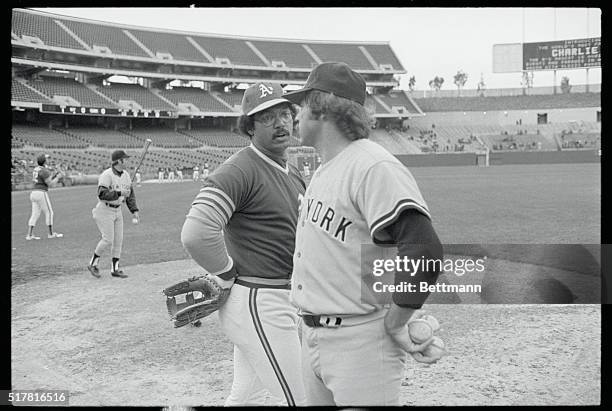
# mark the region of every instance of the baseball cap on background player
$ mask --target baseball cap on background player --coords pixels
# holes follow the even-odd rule
[[[278,84],[258,82],[245,90],[242,101],[242,111],[244,115],[249,116],[279,104],[286,103],[291,103],[284,96],[282,87]]]
[[[131,157],[124,152],[126,151],[120,150],[116,150],[112,152],[111,157],[112,162],[114,163],[114,162],[124,158],[127,158]]]
[[[300,104],[307,91],[316,90],[327,92],[356,102],[363,106],[365,102],[366,92],[366,85],[365,81],[361,75],[350,68],[347,64],[339,62],[326,62],[320,64],[313,69],[308,78],[304,88],[287,93],[283,97],[296,104]]]
[[[46,154],[40,154],[37,158],[37,164],[41,166],[44,165],[48,157],[49,159],[50,155]]]

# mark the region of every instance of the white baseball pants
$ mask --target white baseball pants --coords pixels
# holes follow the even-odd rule
[[[95,254],[101,256],[108,247],[112,245],[111,252],[111,256],[114,258],[120,258],[121,254],[123,237],[123,216],[121,207],[113,208],[109,207],[102,202],[98,202],[97,206],[92,209],[92,215],[94,219],[102,237],[95,249]]]
[[[46,225],[53,225],[53,210],[49,198],[47,191],[37,190],[33,190],[30,195],[30,200],[32,204],[32,211],[31,216],[28,222],[28,226],[35,226],[40,216],[41,212],[45,214]]]
[[[224,332],[234,345],[234,376],[231,392],[225,402],[225,406],[244,405],[281,405],[298,406],[306,404],[301,372],[300,345],[297,322],[297,309],[289,302],[289,289],[255,288],[234,284],[228,299],[219,311],[220,322]],[[264,404],[268,393],[271,404]]]
[[[308,406],[398,406],[406,359],[406,354],[391,338],[384,329],[384,317],[379,317],[357,325],[341,326],[337,328],[310,327],[302,323],[302,361],[304,382]]]

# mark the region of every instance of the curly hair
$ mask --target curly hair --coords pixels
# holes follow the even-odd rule
[[[305,102],[311,112],[313,118],[318,119],[323,115],[337,126],[340,131],[345,137],[351,141],[368,138],[371,127],[372,118],[365,107],[354,101],[329,93],[313,90],[308,92],[305,98]]]
[[[243,114],[239,117],[237,126],[239,131],[245,136],[249,137],[249,139],[253,137],[252,131],[254,130],[255,115],[248,116]],[[299,107],[288,102],[286,104],[288,105],[293,117],[294,121],[294,126],[293,128],[295,132],[295,119],[297,115]]]

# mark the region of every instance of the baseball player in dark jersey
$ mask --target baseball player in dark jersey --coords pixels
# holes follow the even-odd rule
[[[118,267],[122,249],[123,233],[123,217],[121,206],[125,201],[129,210],[133,215],[137,222],[139,218],[139,213],[131,180],[124,163],[129,156],[122,150],[116,150],[111,154],[112,166],[102,172],[98,179],[97,204],[92,210],[92,215],[94,219],[102,237],[95,248],[94,253],[87,268],[93,276],[100,278],[98,265],[99,259],[103,252],[110,246],[112,258],[111,273],[113,277],[125,278],[128,276]]]
[[[234,154],[208,176],[193,203],[182,229],[181,238],[184,246],[195,261],[209,273],[223,288],[231,287],[229,298],[219,310],[219,319],[225,333],[234,345],[234,380],[226,405],[263,405],[267,395],[273,404],[302,405],[305,399],[300,367],[300,348],[297,311],[289,300],[290,281],[299,201],[306,188],[297,168],[287,162],[286,153],[292,134],[296,108],[283,98],[283,90],[278,84],[258,83],[245,90],[242,103],[243,114],[239,122],[239,129],[251,138],[251,145]]]
[[[390,307],[362,299],[362,259],[369,260],[369,254],[379,255],[381,246],[397,244],[400,258],[441,258],[442,248],[431,223],[429,210],[410,171],[381,146],[369,140],[369,117],[364,107],[366,84],[362,77],[343,63],[321,63],[310,73],[304,89],[286,94],[286,98],[302,106],[298,119],[301,144],[314,147],[320,155],[322,162],[313,175],[303,200],[298,220],[291,299],[298,307],[303,320],[302,337],[304,381],[308,405],[399,405],[399,395],[407,352],[420,362],[432,362],[421,353],[432,340],[417,345],[411,341],[406,324],[415,311],[421,307],[428,293],[395,293]],[[414,276],[405,271],[396,273],[395,281],[435,281],[438,273],[416,272]]]
[[[41,238],[34,235],[34,228],[42,211],[45,215],[46,223],[48,227],[48,238],[60,238],[64,235],[53,231],[53,210],[48,193],[49,187],[57,182],[62,176],[60,172],[51,177],[51,171],[46,166],[46,162],[49,155],[42,154],[37,157],[37,165],[33,171],[32,177],[34,184],[33,189],[30,195],[30,199],[32,206],[32,211],[31,216],[28,222],[28,232],[25,240],[38,240]]]

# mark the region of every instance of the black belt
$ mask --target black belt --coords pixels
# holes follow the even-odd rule
[[[117,208],[120,207],[120,204],[116,204],[118,205],[107,203],[105,201],[104,205],[105,204],[109,207],[113,208]]]
[[[332,328],[339,327],[342,322],[342,317],[337,317],[323,316],[324,320],[321,322],[321,315],[308,315],[304,314],[302,316],[304,324],[310,327],[327,327]]]

